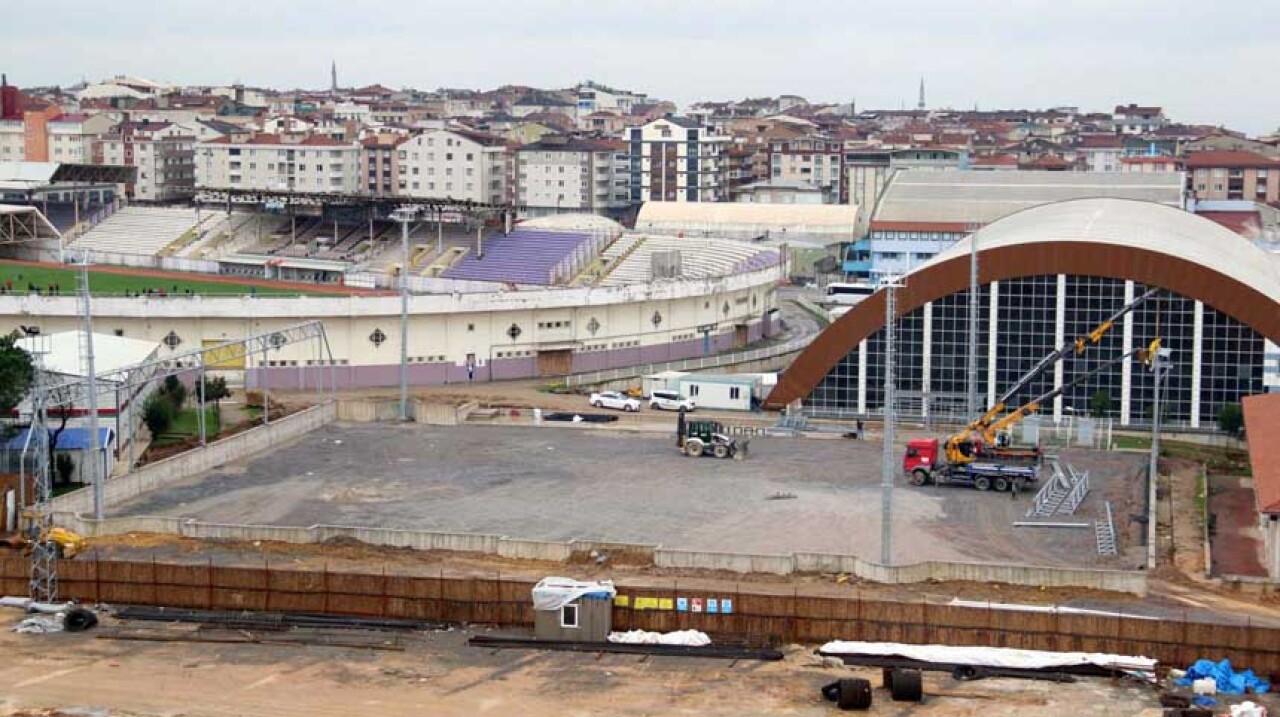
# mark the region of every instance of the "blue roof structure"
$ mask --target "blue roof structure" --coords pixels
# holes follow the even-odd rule
[[[86,428],[68,427],[59,435],[57,450],[82,451],[90,449],[90,430]],[[12,451],[21,451],[26,443],[29,427],[20,429],[16,435],[0,444],[0,449]],[[114,441],[115,436],[114,428],[99,428],[99,444],[97,448],[109,447]]]

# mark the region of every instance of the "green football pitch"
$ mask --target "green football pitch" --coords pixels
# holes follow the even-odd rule
[[[260,295],[333,295],[334,292],[304,291],[294,287],[229,283],[188,279],[176,274],[161,276],[132,275],[91,269],[89,281],[92,294],[102,296],[136,294],[148,291],[163,292],[167,295],[184,295],[188,293],[206,295],[227,296],[253,294]],[[76,270],[53,267],[16,264],[0,261],[0,287],[7,287],[11,293],[26,294],[34,287],[42,294],[55,290],[64,296],[76,293]]]

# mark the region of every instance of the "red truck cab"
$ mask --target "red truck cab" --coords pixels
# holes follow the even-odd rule
[[[913,439],[908,442],[903,460],[903,475],[911,476],[915,470],[920,469],[931,472],[939,460],[940,444],[939,438],[931,439]]]

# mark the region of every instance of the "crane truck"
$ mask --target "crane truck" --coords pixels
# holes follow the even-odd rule
[[[1012,427],[1070,388],[1116,363],[1137,357],[1145,363],[1159,347],[1159,338],[1148,346],[1130,351],[1065,384],[1042,395],[1003,416],[1010,400],[1044,371],[1064,358],[1083,355],[1090,345],[1097,345],[1114,324],[1157,292],[1153,288],[1127,304],[1087,334],[1068,341],[1061,347],[1047,355],[1000,396],[990,408],[960,431],[943,440],[938,438],[909,440],[903,460],[903,471],[913,485],[940,484],[946,483],[972,486],[980,490],[1014,490],[1037,479],[1041,455],[1038,447],[1021,448],[1012,445],[1011,436]]]

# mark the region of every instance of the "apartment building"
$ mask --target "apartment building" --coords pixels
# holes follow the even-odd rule
[[[516,200],[522,216],[531,218],[566,212],[587,212],[605,215],[619,215],[630,206],[629,157],[626,144],[619,141],[560,137],[545,137],[540,141],[520,147],[515,154]]]
[[[102,135],[108,132],[115,121],[110,115],[104,114],[91,115],[79,113],[53,116],[28,112],[25,121],[25,145],[26,161],[42,161],[86,164],[92,162],[94,142]]]
[[[362,180],[368,193],[375,197],[390,197],[396,194],[398,177],[400,172],[399,147],[410,139],[409,137],[395,134],[379,134],[365,139],[361,142],[363,174]]]
[[[1078,157],[1082,158],[1088,171],[1095,172],[1108,172],[1121,171],[1120,162],[1125,150],[1125,143],[1123,138],[1115,135],[1086,135],[1080,136],[1074,148]]]
[[[94,143],[93,163],[100,164],[132,166],[137,168],[136,183],[124,186],[125,195],[135,200],[159,202],[190,198],[195,192],[195,147],[198,135],[197,127],[187,124],[164,122],[144,122],[122,122]]]
[[[773,182],[790,183],[808,183],[821,191],[827,203],[838,201],[842,195],[843,167],[843,143],[818,135],[783,141],[776,141],[770,144],[770,177]]]
[[[1141,106],[1131,103],[1128,106],[1116,106],[1113,113],[1113,124],[1117,133],[1132,135],[1143,135],[1159,129],[1167,125],[1168,121],[1161,107],[1149,106]]]
[[[512,191],[512,156],[506,141],[494,135],[459,129],[443,129],[425,132],[406,140],[397,150],[398,163],[397,192],[398,196],[441,199],[449,198],[485,203],[509,202]]]
[[[1185,158],[1188,191],[1198,200],[1242,200],[1274,204],[1280,202],[1280,160],[1245,151],[1211,151],[1189,152]]]
[[[25,161],[25,129],[24,122],[20,119],[0,119],[0,162],[19,161]]]
[[[1129,156],[1120,158],[1120,171],[1127,173],[1176,173],[1182,171],[1182,160],[1169,156]]]
[[[198,144],[196,151],[196,187],[355,193],[362,191],[361,178],[361,147],[355,143],[346,143],[316,134],[299,140],[278,135],[258,134],[246,139],[238,140],[228,136]]]
[[[629,144],[631,199],[633,203],[653,201],[682,202],[715,202],[728,200],[724,177],[727,168],[724,157],[732,138],[717,133],[686,118],[667,117],[652,121],[642,126],[629,128],[626,134]]]

